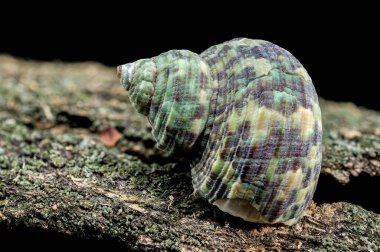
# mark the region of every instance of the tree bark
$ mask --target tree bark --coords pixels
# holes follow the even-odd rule
[[[269,250],[302,250],[325,249],[329,251],[368,250],[380,250],[380,216],[355,205],[343,202],[310,206],[306,215],[296,225],[289,227],[280,225],[272,226],[249,223],[223,213],[215,207],[192,195],[190,170],[187,164],[164,156],[155,146],[146,119],[136,113],[130,104],[126,92],[118,85],[115,70],[96,63],[84,63],[74,64],[31,62],[0,55],[0,229],[27,227],[72,235],[83,238],[109,239],[133,250],[177,250],[181,251],[238,250],[260,251]],[[337,103],[321,99],[324,129],[324,157],[322,173],[333,177],[342,184],[349,183],[350,176],[357,176],[363,172],[373,176],[380,176],[380,113],[355,106],[351,103]]]

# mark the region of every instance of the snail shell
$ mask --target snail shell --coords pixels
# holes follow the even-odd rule
[[[267,41],[239,38],[211,47],[199,55],[186,50],[172,50],[150,59],[144,59],[118,67],[118,74],[124,89],[128,90],[130,99],[137,111],[145,115],[152,126],[152,133],[160,148],[168,154],[187,157],[191,160],[192,181],[195,192],[224,211],[249,221],[261,223],[283,223],[291,226],[303,215],[311,200],[316,187],[321,165],[322,151],[322,132],[321,115],[316,92],[308,73],[294,56],[284,49]]]

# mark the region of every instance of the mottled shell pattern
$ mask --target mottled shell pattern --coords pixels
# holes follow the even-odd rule
[[[286,50],[267,41],[239,38],[211,47],[199,55],[186,50],[172,50],[150,59],[144,59],[117,67],[122,84],[128,91],[131,102],[140,113],[146,115],[152,126],[152,132],[160,148],[169,154],[186,157],[191,161],[193,186],[196,193],[224,211],[249,221],[261,223],[283,223],[291,226],[303,215],[311,200],[317,184],[321,165],[322,151],[322,131],[321,116],[317,95],[310,77],[299,61]]]

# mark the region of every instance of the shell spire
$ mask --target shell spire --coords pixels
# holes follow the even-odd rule
[[[142,76],[134,76],[133,71],[135,63],[131,63],[122,65],[117,68],[119,78],[123,87],[129,92],[129,96],[131,101],[138,112],[146,116],[149,114],[150,104],[154,90],[154,83],[152,78],[155,73],[155,68],[153,63],[145,60],[144,61],[145,65],[146,73]],[[135,80],[138,79],[138,81]]]
[[[184,156],[193,151],[193,147],[200,139],[203,134],[209,115],[210,103],[212,92],[212,79],[208,77],[210,74],[210,70],[207,64],[197,54],[184,50],[173,50],[150,59],[139,60],[135,62],[119,66],[117,69],[122,86],[128,91],[131,102],[138,112],[147,116],[152,128],[152,132],[158,144],[158,147],[169,155],[179,155]]]

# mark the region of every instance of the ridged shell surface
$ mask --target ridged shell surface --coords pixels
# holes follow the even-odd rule
[[[316,93],[309,75],[300,63],[287,51],[267,41],[242,38],[232,40],[212,47],[199,55],[183,50],[173,50],[153,58],[121,66],[121,83],[129,90],[131,101],[139,111],[147,116],[152,125],[153,133],[160,147],[170,154],[176,154],[186,156],[191,160],[194,191],[224,211],[250,221],[265,223],[278,223],[293,224],[303,215],[313,196],[319,175],[322,155],[322,133],[321,116]]]
[[[310,203],[316,187],[321,165],[322,142],[322,130],[320,110],[316,93],[310,77],[301,64],[287,51],[267,41],[244,39],[237,39],[210,48],[201,54],[211,69],[212,77],[218,84],[212,99],[213,107],[205,134],[208,140],[201,159],[192,169],[193,185],[196,191],[212,203],[219,199],[242,199],[247,201],[258,211],[255,222],[294,224]]]

